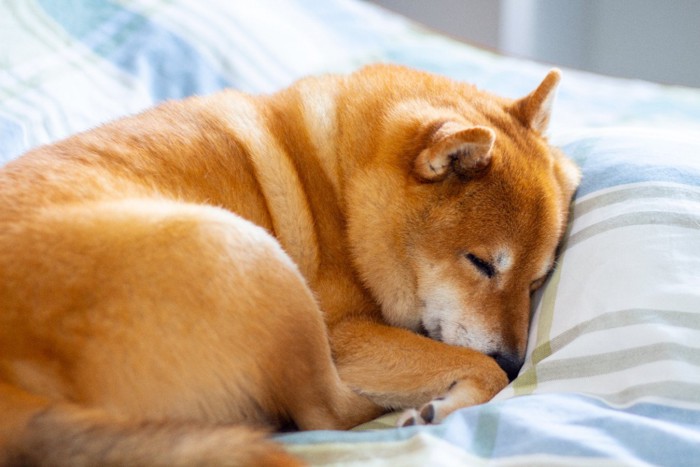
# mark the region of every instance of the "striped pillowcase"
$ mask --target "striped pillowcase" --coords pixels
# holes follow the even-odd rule
[[[689,408],[700,409],[700,136],[686,133],[625,128],[615,128],[567,135],[553,141],[580,164],[584,177],[573,205],[573,217],[556,272],[537,298],[538,303],[532,326],[527,359],[519,377],[496,398],[503,399],[516,395],[561,392],[577,392],[600,398],[611,406],[629,406],[641,401]]]

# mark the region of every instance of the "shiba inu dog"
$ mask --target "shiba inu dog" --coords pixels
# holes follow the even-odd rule
[[[375,65],[349,75],[310,77],[272,95],[252,96],[232,91],[174,102],[32,151],[0,170],[0,460],[6,464],[124,465],[295,465],[297,461],[256,431],[291,425],[300,429],[346,429],[392,409],[406,409],[400,424],[436,423],[458,408],[488,401],[516,375],[525,354],[530,294],[545,281],[567,221],[568,205],[579,179],[578,169],[543,137],[560,73],[554,69],[530,95],[514,100],[494,96],[463,83],[397,66]]]

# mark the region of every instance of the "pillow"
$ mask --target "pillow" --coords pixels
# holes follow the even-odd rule
[[[555,273],[540,294],[532,325],[527,360],[518,378],[498,396],[497,400],[516,395],[559,392],[576,392],[594,396],[614,406],[628,406],[642,400],[700,408],[700,138],[692,133],[628,128],[613,128],[558,136],[552,141],[578,162],[583,172],[583,179],[572,206],[572,218]]]

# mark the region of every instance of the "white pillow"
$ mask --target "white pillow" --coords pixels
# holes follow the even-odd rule
[[[540,295],[531,330],[527,360],[518,378],[498,395],[497,399],[533,393],[576,392],[596,396],[615,406],[627,406],[644,399],[672,405],[700,407],[700,137],[687,133],[643,129],[615,128],[559,136],[552,141],[578,162],[583,171],[583,180],[575,199],[572,220],[555,273]]]

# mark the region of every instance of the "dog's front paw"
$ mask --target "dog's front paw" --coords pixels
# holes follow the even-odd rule
[[[436,424],[441,422],[449,415],[458,409],[486,402],[491,397],[483,395],[483,391],[476,390],[472,381],[466,380],[462,380],[452,384],[444,396],[436,398],[417,409],[410,409],[406,410],[401,414],[396,423],[398,427],[417,425]]]

